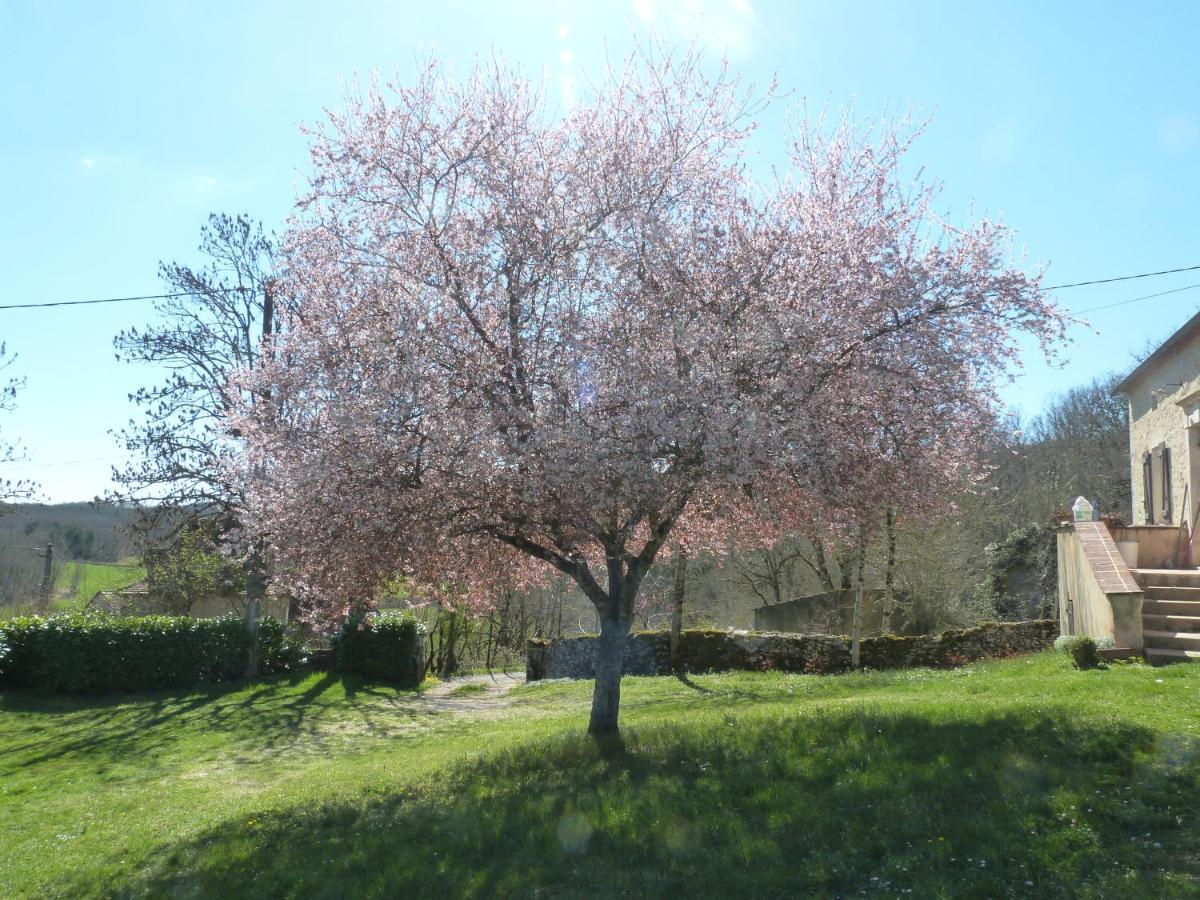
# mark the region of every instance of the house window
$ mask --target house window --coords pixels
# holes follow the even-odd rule
[[[1170,449],[1164,446],[1160,452],[1162,487],[1162,521],[1169,524],[1172,520],[1171,476],[1170,461]]]
[[[1152,454],[1147,452],[1143,457],[1143,499],[1145,523],[1149,525],[1154,524],[1155,518],[1154,511],[1155,507],[1153,493],[1153,463]]]

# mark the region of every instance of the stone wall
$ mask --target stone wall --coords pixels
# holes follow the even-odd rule
[[[771,670],[818,673],[844,671],[850,669],[850,640],[838,636],[738,631],[688,630],[681,634],[680,653],[683,670],[694,673],[735,670]],[[951,667],[982,658],[1008,656],[1050,648],[1060,629],[1053,619],[1011,623],[993,623],[931,635],[910,637],[890,635],[862,639],[860,661],[863,668]],[[527,646],[527,679],[594,677],[595,636],[587,635],[552,641],[531,639]],[[669,634],[664,631],[631,633],[625,650],[625,675],[656,675],[669,673]]]
[[[1057,532],[1059,622],[1063,633],[1113,639],[1117,647],[1139,649],[1143,646],[1142,625],[1143,592],[1115,545],[1104,522],[1077,522]]]

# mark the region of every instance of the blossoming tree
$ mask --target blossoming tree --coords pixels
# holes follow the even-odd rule
[[[1063,325],[1032,277],[1009,265],[1006,232],[993,222],[958,231],[931,214],[932,187],[897,175],[913,129],[801,125],[789,143],[790,171],[766,183],[749,176],[746,141],[764,104],[726,73],[707,79],[695,54],[633,59],[569,111],[549,111],[537,88],[494,63],[459,84],[433,64],[410,86],[360,89],[313,139],[313,179],[286,242],[286,280],[299,309],[275,348],[276,363],[247,376],[262,402],[241,414],[252,519],[273,545],[279,578],[334,618],[402,575],[415,592],[446,592],[486,605],[497,586],[527,583],[542,571],[566,572],[595,606],[600,626],[590,733],[617,732],[623,647],[642,580],[660,552],[765,546],[787,531],[856,527],[888,504],[932,511],[979,472],[976,442],[997,408],[993,384],[1015,364],[1022,333],[1050,347]]]

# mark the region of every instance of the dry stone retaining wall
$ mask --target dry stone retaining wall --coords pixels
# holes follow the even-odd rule
[[[734,670],[776,670],[788,672],[836,672],[850,669],[850,639],[837,636],[741,631],[689,630],[681,634],[680,655],[683,670],[692,673]],[[982,658],[1008,656],[1050,648],[1059,633],[1057,620],[1039,620],[1013,623],[993,623],[931,635],[909,637],[888,635],[862,639],[859,660],[863,668],[951,667]],[[527,646],[527,679],[593,677],[597,636],[585,635],[552,641],[531,639]],[[669,634],[664,631],[631,633],[626,645],[624,673],[628,675],[656,675],[669,673]]]

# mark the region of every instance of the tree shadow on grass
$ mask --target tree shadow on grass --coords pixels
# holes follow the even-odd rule
[[[313,738],[329,710],[350,708],[365,731],[382,730],[428,714],[392,701],[416,694],[372,685],[353,677],[328,672],[316,677],[306,673],[293,673],[254,681],[205,686],[183,695],[179,692],[101,697],[80,697],[21,692],[7,693],[0,697],[0,711],[19,716],[25,713],[62,717],[54,729],[34,730],[27,741],[6,743],[0,766],[0,775],[51,761],[81,756],[102,765],[141,757],[151,761],[154,754],[204,731],[233,737],[257,749],[273,749],[282,743],[295,746],[299,737]],[[312,752],[320,752],[323,744],[317,739],[307,743]],[[355,698],[363,692],[371,702]],[[311,680],[302,691],[295,688]]]
[[[675,673],[676,679],[686,686],[702,694],[709,695],[713,694],[712,690],[693,681],[687,672],[681,670]]]
[[[856,709],[809,714],[756,715],[734,722],[708,715],[627,733],[623,753],[609,756],[583,735],[544,740],[457,767],[429,783],[312,808],[266,812],[246,821],[227,822],[184,844],[162,848],[140,868],[144,875],[127,889],[135,895],[224,897],[831,896],[866,894],[956,897],[975,896],[1192,897],[1199,891],[1196,795],[1200,762],[1194,740],[1163,741],[1147,730],[1114,723],[1102,728],[1032,706],[1027,711],[969,716],[886,714]]]

